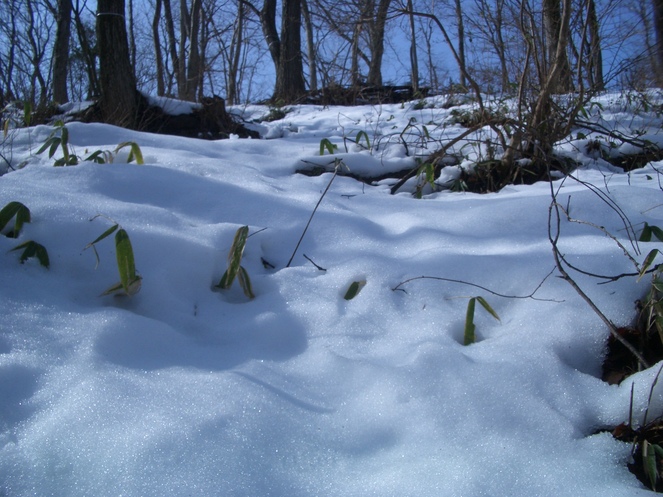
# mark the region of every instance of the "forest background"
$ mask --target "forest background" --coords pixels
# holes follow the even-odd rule
[[[13,101],[29,102],[34,109],[97,97],[102,93],[103,35],[104,23],[120,23],[126,34],[128,68],[110,68],[134,80],[130,83],[143,93],[199,102],[204,96],[219,95],[230,105],[272,99],[273,104],[296,103],[323,88],[407,85],[430,92],[475,90],[513,96],[523,87],[539,92],[556,61],[561,68],[554,92],[653,87],[661,85],[663,68],[662,0],[210,0],[100,0],[3,0],[0,4],[0,101],[3,107]],[[114,52],[119,42],[112,38],[110,46]]]

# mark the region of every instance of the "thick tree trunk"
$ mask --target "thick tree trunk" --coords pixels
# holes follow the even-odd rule
[[[277,70],[275,89],[273,99],[282,101],[287,103],[294,102],[304,94],[306,90],[303,74],[303,67],[301,49],[301,5],[300,0],[283,0],[282,11],[282,23],[280,45],[279,62]]]
[[[99,102],[103,120],[108,123],[125,127],[135,127],[137,123],[138,94],[135,81],[134,70],[130,63],[130,59],[125,18],[125,0],[98,0],[97,29],[97,36],[100,66],[100,87],[101,93]]]
[[[72,0],[58,0],[56,22],[57,27],[53,50],[53,80],[52,84],[53,92],[53,99],[58,103],[62,104],[68,102],[68,95],[67,82],[69,58],[69,49],[71,32]]]
[[[371,58],[369,66],[369,71],[367,79],[367,84],[375,86],[382,86],[382,73],[381,75],[382,60],[384,53],[384,36],[388,10],[392,0],[380,0],[377,11],[375,15],[375,19],[370,31],[371,37]]]

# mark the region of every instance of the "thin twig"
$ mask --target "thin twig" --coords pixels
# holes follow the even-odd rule
[[[531,293],[527,295],[507,295],[499,293],[480,285],[466,281],[449,278],[432,276],[421,276],[410,278],[399,283],[396,287],[392,288],[392,291],[401,291],[406,292],[401,287],[406,284],[413,281],[423,279],[427,279],[462,284],[478,288],[498,297],[513,299],[530,299],[538,301],[560,303],[564,301],[554,300],[556,299],[543,299],[534,297],[535,293],[540,289],[543,284],[554,271],[554,267],[543,279]]]
[[[334,180],[338,173],[340,168],[343,163],[340,159],[336,160],[336,164],[334,172],[327,186],[323,192],[316,205],[306,225],[294,250],[292,255],[287,263],[286,268],[290,267],[291,264],[305,235],[314,216],[318,208],[326,194],[330,188]]]
[[[318,270],[325,272],[328,270],[324,268],[315,263],[312,259],[305,254],[303,254],[303,257],[313,264]]]
[[[605,324],[613,337],[629,350],[644,368],[648,368],[649,364],[638,350],[619,333],[616,326],[603,313],[592,300],[580,287],[564,268],[562,257],[558,247],[558,243],[561,231],[561,212],[563,209],[557,201],[557,194],[551,182],[551,189],[552,201],[549,208],[548,229],[549,240],[552,247],[554,260],[558,271],[563,279],[569,283],[576,292],[589,306]],[[553,234],[553,217],[555,222],[555,230]]]

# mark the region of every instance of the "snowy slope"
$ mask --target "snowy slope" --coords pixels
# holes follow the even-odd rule
[[[54,168],[46,155],[33,155],[52,129],[44,126],[17,131],[12,140],[14,158],[28,160],[28,166],[0,177],[0,204],[18,200],[30,208],[33,219],[17,240],[0,237],[0,495],[15,496],[419,496],[632,496],[649,494],[626,468],[631,447],[598,430],[627,421],[631,383],[635,383],[635,417],[642,416],[656,367],[636,375],[618,387],[602,383],[600,374],[607,329],[565,282],[549,274],[554,267],[547,226],[551,185],[514,186],[489,195],[434,193],[417,200],[408,193],[390,195],[387,182],[373,187],[344,176],[333,179],[289,268],[285,267],[332,173],[310,178],[293,172],[307,163],[329,165],[334,157],[318,155],[321,138],[338,144],[339,155],[352,171],[382,172],[415,166],[396,137],[411,120],[452,137],[461,127],[435,128],[450,112],[440,108],[415,111],[398,105],[354,108],[295,107],[284,120],[257,126],[272,139],[208,141],[144,134],[98,124],[68,124],[71,142],[79,154],[131,140],[141,145],[146,165],[127,164],[124,151],[112,164]],[[662,194],[652,165],[628,175],[607,173],[599,161],[588,161],[578,176],[608,192],[634,223],[663,224]],[[590,225],[563,222],[560,246],[570,261],[591,271],[615,274],[634,270],[615,243]],[[143,288],[134,298],[98,296],[118,279],[112,237],[97,244],[100,264],[85,246],[113,224],[118,222],[130,235]],[[627,278],[606,286],[580,275],[578,281],[614,323],[627,324],[634,316],[633,301],[644,293],[647,282]],[[584,186],[571,180],[553,185],[576,217],[596,223],[626,242],[620,218]],[[211,291],[226,269],[226,257],[236,230],[246,224],[251,230],[243,260],[257,297],[249,302],[236,283],[228,292]],[[467,299],[483,296],[502,319],[498,321],[476,306],[477,344],[462,346]],[[11,247],[30,238],[46,246],[52,263],[48,271],[33,260],[21,265]],[[375,150],[344,149],[343,137],[355,136],[364,129]],[[351,282],[367,281],[356,299],[342,299]],[[528,296],[543,282],[533,298],[503,298],[463,281],[512,297]],[[241,110],[254,119],[268,110],[254,106]],[[656,388],[652,409],[663,409],[662,389]],[[444,279],[415,279],[393,290],[400,282],[425,275]]]

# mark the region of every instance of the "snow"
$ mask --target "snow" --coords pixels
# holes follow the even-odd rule
[[[416,166],[412,156],[425,154],[427,144],[418,134],[403,145],[401,133],[413,118],[436,136],[460,134],[462,127],[442,127],[450,112],[431,99],[423,111],[400,105],[352,108],[296,106],[281,121],[253,125],[274,139],[207,141],[134,132],[99,124],[68,123],[70,142],[79,155],[132,140],[140,145],[146,165],[126,164],[126,153],[111,164],[54,168],[46,155],[33,155],[52,130],[47,125],[13,132],[12,158],[29,165],[0,177],[0,205],[20,200],[33,214],[18,240],[0,236],[0,494],[10,496],[417,496],[633,496],[650,494],[626,468],[632,448],[602,431],[629,419],[630,385],[634,384],[634,419],[642,419],[657,365],[613,387],[599,380],[608,330],[564,280],[548,275],[554,267],[547,226],[552,185],[511,186],[492,194],[435,192],[416,200],[406,189],[390,196],[388,181],[375,186],[332,174],[336,157],[354,172],[380,174]],[[634,226],[662,224],[661,192],[654,163],[628,175],[608,172],[587,155],[577,176],[601,189],[621,207]],[[573,264],[605,275],[634,271],[616,243],[592,226],[562,220],[560,248]],[[143,287],[135,297],[98,296],[118,279],[112,237],[97,244],[100,262],[84,247],[115,222],[129,233]],[[600,225],[630,247],[620,217],[584,185],[569,179],[552,184],[574,217]],[[633,302],[645,293],[647,281],[625,278],[605,286],[584,275],[573,275],[602,310],[619,326],[634,319]],[[250,275],[257,298],[248,301],[236,282],[229,291],[212,291],[226,269],[227,254],[236,230],[245,224],[251,229],[242,263]],[[476,306],[477,344],[461,345],[468,298],[483,296],[500,316],[500,322]],[[32,259],[21,266],[14,245],[32,239],[47,247],[52,265],[48,271]],[[333,179],[290,266],[286,267],[313,209]],[[268,113],[263,106],[230,109],[250,121]],[[313,163],[331,171],[315,178],[293,173]],[[369,137],[371,152],[345,140],[361,130]],[[351,282],[364,280],[367,284],[353,300],[342,299]],[[317,155],[323,137],[338,145],[338,155]],[[651,409],[663,409],[660,382]],[[659,243],[642,244],[640,259]],[[532,298],[502,298],[472,284],[506,295]],[[654,134],[660,123],[653,117],[647,132]]]

